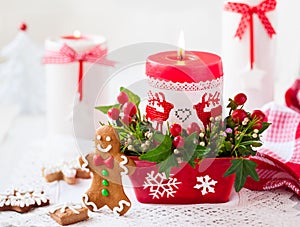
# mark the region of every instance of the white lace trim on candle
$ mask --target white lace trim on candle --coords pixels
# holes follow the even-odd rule
[[[219,77],[221,78],[217,78],[217,79],[198,82],[189,83],[187,82],[182,83],[178,82],[176,82],[161,80],[153,78],[149,78],[148,81],[149,85],[153,87],[163,89],[170,90],[174,90],[179,91],[177,90],[184,91],[195,91],[206,90],[215,88],[220,87],[223,85],[223,77]]]

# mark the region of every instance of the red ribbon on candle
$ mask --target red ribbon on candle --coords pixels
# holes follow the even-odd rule
[[[252,6],[252,7],[247,4],[243,3],[228,2],[225,6],[224,9],[227,11],[234,12],[242,14],[242,18],[241,19],[238,27],[236,31],[235,37],[242,39],[243,36],[249,24],[250,34],[250,63],[251,69],[253,69],[254,59],[254,41],[253,18],[253,14],[256,13],[258,17],[265,29],[269,37],[272,38],[272,35],[276,34],[275,30],[266,15],[266,12],[273,11],[276,7],[276,0],[265,0],[256,6]]]
[[[89,62],[110,66],[114,66],[115,62],[106,59],[102,57],[107,54],[107,49],[103,49],[98,45],[96,46],[92,49],[86,52],[82,53],[78,53],[73,49],[66,44],[64,44],[58,52],[52,51],[47,51],[46,54],[43,59],[43,64],[64,64],[78,61],[79,63],[78,89],[78,90],[80,97],[80,101],[82,100],[83,94],[82,84],[83,72],[83,62]]]

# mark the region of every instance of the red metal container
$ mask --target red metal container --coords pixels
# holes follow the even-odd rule
[[[138,201],[142,203],[165,204],[187,204],[210,203],[223,203],[229,201],[229,197],[233,188],[234,176],[223,177],[224,174],[231,164],[230,162],[231,158],[209,158],[202,161],[200,165],[197,164],[195,168],[186,163],[181,163],[179,167],[172,168],[170,176],[167,180],[165,173],[158,173],[158,169],[154,163],[140,160],[136,157],[132,157],[135,161],[137,167],[135,173],[130,178],[134,187],[134,190]]]

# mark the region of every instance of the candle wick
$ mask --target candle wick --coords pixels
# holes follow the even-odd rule
[[[177,53],[178,55],[178,59],[181,61],[183,61],[185,53],[183,52],[185,52],[185,48],[184,35],[183,31],[181,29],[178,41],[178,46],[179,48]]]
[[[178,52],[178,57],[180,61],[183,61],[184,56],[183,52],[184,52],[182,48],[180,48]]]
[[[181,53],[180,55],[180,61],[184,60],[183,59],[183,57]]]

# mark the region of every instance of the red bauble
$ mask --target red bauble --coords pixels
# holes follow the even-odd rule
[[[20,24],[19,29],[23,31],[26,31],[27,29],[27,25],[25,23],[21,23],[23,24]]]
[[[170,133],[173,134],[171,135],[175,137],[179,135],[180,135],[180,134],[182,130],[182,129],[181,125],[177,124],[174,124],[170,126]]]
[[[285,99],[287,106],[296,111],[299,113],[300,113],[300,95],[297,94],[300,93],[300,78],[298,79],[296,79],[296,80],[292,86],[286,91],[285,95]]]
[[[264,113],[260,110],[254,110],[252,114],[251,115],[252,120],[254,118],[259,119],[257,120],[262,121],[266,122],[267,120],[267,119]]]
[[[244,93],[240,93],[238,94],[234,97],[235,104],[236,103],[238,105],[242,105],[247,101],[247,97]]]
[[[128,126],[131,122],[132,120],[132,119],[129,115],[125,115],[123,116],[122,116],[121,120],[124,124]]]
[[[200,127],[199,126],[196,122],[192,122],[187,128],[187,132],[189,135],[196,132],[196,133],[200,133]]]
[[[109,108],[107,115],[108,113],[108,117],[109,117],[113,120],[117,120],[118,119],[120,114],[120,110],[116,108],[111,108],[110,110]]]
[[[178,148],[185,146],[184,145],[184,140],[182,136],[176,136],[173,141],[173,145]]]
[[[117,100],[120,104],[124,104],[124,103],[128,102],[129,98],[128,100],[128,95],[124,92],[120,92],[118,96],[117,95]]]
[[[130,102],[126,102],[123,106],[122,109],[125,115],[133,116],[134,115],[137,113],[137,109],[134,103]]]
[[[232,114],[232,118],[234,122],[239,123],[243,121],[247,116],[247,114],[244,110],[240,109],[237,109],[233,111]]]

